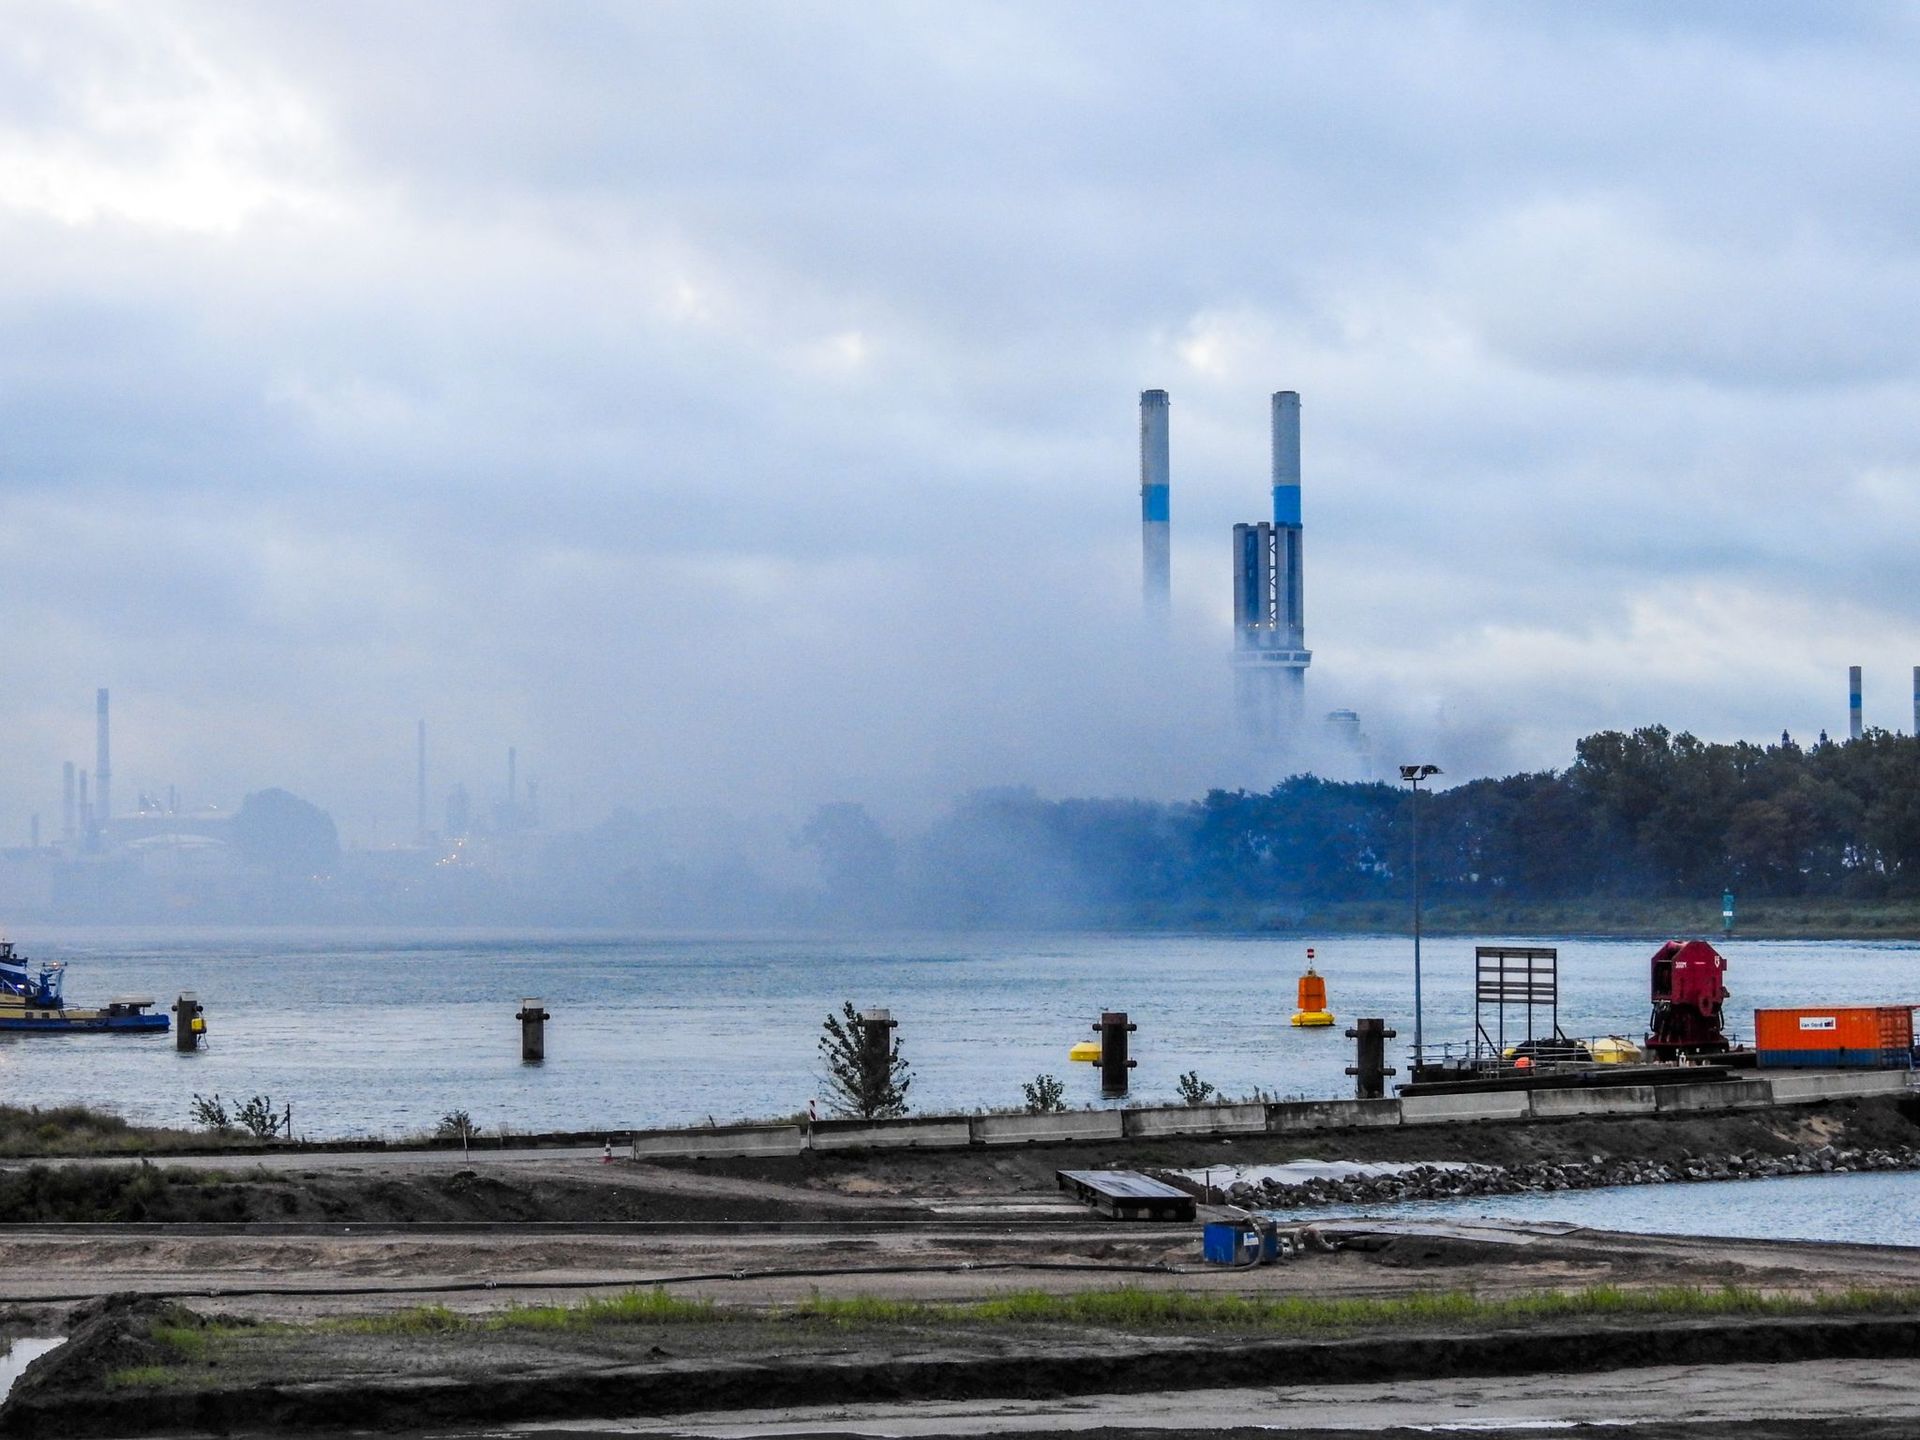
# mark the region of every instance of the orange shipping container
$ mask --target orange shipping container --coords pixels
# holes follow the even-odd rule
[[[1831,1066],[1877,1068],[1904,1067],[1912,1064],[1912,1006],[1856,1006],[1755,1010],[1755,1046],[1761,1066]]]

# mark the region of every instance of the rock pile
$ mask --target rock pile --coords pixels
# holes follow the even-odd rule
[[[1808,1174],[1920,1169],[1920,1147],[1857,1150],[1826,1147],[1775,1157],[1751,1151],[1740,1154],[1684,1158],[1676,1163],[1595,1154],[1585,1161],[1542,1161],[1512,1167],[1418,1165],[1394,1172],[1342,1177],[1324,1177],[1289,1183],[1274,1177],[1259,1182],[1237,1180],[1224,1189],[1228,1202],[1257,1209],[1291,1209],[1338,1205],[1360,1205],[1481,1195],[1552,1191],[1628,1185],[1769,1178]]]

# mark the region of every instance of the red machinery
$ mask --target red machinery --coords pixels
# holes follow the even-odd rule
[[[1709,943],[1699,939],[1667,942],[1651,957],[1652,1014],[1646,1047],[1650,1058],[1670,1061],[1686,1055],[1727,1052],[1731,1047],[1723,1028],[1722,1008],[1729,994],[1724,983],[1726,961]]]

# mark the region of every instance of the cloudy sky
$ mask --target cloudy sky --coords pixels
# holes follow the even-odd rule
[[[895,814],[980,783],[1032,783],[1049,793],[1181,795],[1256,780],[1229,735],[1227,527],[1265,509],[1267,394],[1303,393],[1312,703],[1358,707],[1385,760],[1431,757],[1456,775],[1565,764],[1580,733],[1656,721],[1720,739],[1844,728],[1845,665],[1868,665],[1868,721],[1908,729],[1920,580],[1920,13],[1900,4],[793,3],[5,4],[0,7],[0,553],[9,621],[0,655],[0,841],[19,843],[32,810],[57,823],[59,761],[90,763],[92,688],[114,688],[117,797],[172,783],[199,802],[282,783],[328,806],[358,843],[410,832],[412,722],[432,727],[435,783],[497,793],[511,743],[557,817],[592,822],[614,805],[796,810],[817,799],[862,799]],[[1176,622],[1170,655],[1143,658],[1138,633],[1137,391],[1173,393]]]

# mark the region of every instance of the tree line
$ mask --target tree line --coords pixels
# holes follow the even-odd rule
[[[1588,735],[1566,769],[1475,780],[1419,797],[1422,889],[1437,901],[1561,901],[1598,897],[1699,897],[1728,886],[1750,899],[1810,896],[1882,899],[1920,896],[1920,740],[1878,730],[1850,742],[1716,744],[1653,726]],[[1341,903],[1404,899],[1410,884],[1412,822],[1408,789],[1388,782],[1342,783],[1300,774],[1264,792],[1217,790],[1192,803],[1043,798],[1027,788],[977,791],[919,835],[897,842],[856,805],[822,806],[799,837],[822,864],[824,909],[835,918],[938,925],[1008,924],[1125,926],[1235,924]]]

